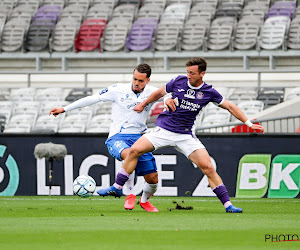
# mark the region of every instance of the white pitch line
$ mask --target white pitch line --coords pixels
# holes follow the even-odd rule
[[[57,201],[90,201],[118,201],[123,200],[122,198],[118,199],[107,199],[103,198],[93,199],[88,199],[76,197],[70,198],[45,198],[41,197],[27,198],[16,198],[18,197],[10,198],[1,198],[0,196],[0,201],[2,200],[6,201],[17,200],[24,200],[28,201],[32,200]],[[242,202],[274,202],[281,203],[279,202],[284,202],[287,200],[276,200],[264,198],[250,199],[243,199],[235,198],[234,197],[235,201]],[[195,202],[221,202],[217,199],[198,199],[195,197],[196,198],[188,201]],[[183,200],[187,197],[174,197],[170,198],[164,198],[154,199],[157,201],[161,201],[176,200],[181,199],[179,200]],[[300,202],[300,200],[296,198],[298,200],[289,200],[292,202]]]

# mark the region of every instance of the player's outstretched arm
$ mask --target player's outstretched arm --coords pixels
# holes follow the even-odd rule
[[[55,116],[55,118],[58,114],[63,113],[66,111],[62,108],[54,108],[50,110],[49,115],[51,115],[51,114]]]
[[[165,86],[164,84],[164,86],[152,93],[146,100],[141,103],[137,104],[133,109],[135,111],[139,113],[141,113],[143,111],[147,104],[151,103],[156,101],[165,95],[166,95]]]
[[[241,110],[234,104],[226,100],[224,100],[222,104],[219,106],[221,107],[228,110],[232,115],[244,123],[252,129],[255,130],[257,130],[264,134],[265,132],[264,127],[258,124],[252,124]]]

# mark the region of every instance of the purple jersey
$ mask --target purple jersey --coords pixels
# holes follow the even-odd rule
[[[213,102],[219,105],[223,102],[223,97],[212,86],[205,83],[197,87],[194,87],[190,85],[186,76],[180,75],[170,81],[166,84],[166,93],[172,93],[172,98],[177,100],[178,104],[174,112],[170,111],[165,111],[160,114],[156,121],[156,125],[167,130],[177,133],[186,134],[192,134],[192,128],[197,116],[202,108],[206,106],[209,102]]]

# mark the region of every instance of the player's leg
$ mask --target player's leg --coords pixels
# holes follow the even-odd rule
[[[209,154],[205,148],[201,148],[203,149],[198,149],[191,153],[188,158],[199,167],[202,171],[207,177],[210,185],[213,191],[217,196],[224,206],[226,210],[226,212],[235,213],[241,213],[244,211],[240,208],[237,208],[233,206],[230,200],[228,192],[225,185],[224,185],[222,180],[215,170],[210,160]]]
[[[134,180],[135,176],[133,173],[129,175],[129,179],[127,180],[126,185],[128,191],[127,195],[125,199],[124,207],[126,210],[130,210],[134,209],[135,205],[136,195],[132,192],[134,192],[133,187],[134,189]],[[129,147],[125,149],[121,152],[121,157],[123,161],[125,160],[129,152]]]
[[[204,146],[198,138],[190,136],[190,137],[181,141],[176,142],[176,149],[185,154],[187,158],[197,165],[207,177],[211,188],[220,200],[224,206],[227,212],[231,212],[238,213],[242,212],[243,210],[239,208],[236,208],[231,204],[228,192],[221,178],[217,173],[212,164],[208,153]]]
[[[128,139],[126,135],[124,135],[116,134],[108,139],[106,142],[106,145],[110,154],[116,159],[120,161],[124,160],[127,156],[129,152],[130,146],[133,144],[128,141]],[[113,195],[111,196],[119,197],[122,195],[122,191],[121,191],[116,188],[112,186],[111,187],[100,189],[96,192],[100,195],[103,196]],[[129,183],[129,185],[132,184],[133,183]],[[130,177],[129,175],[128,178]]]
[[[124,185],[127,181],[129,179],[129,175],[132,174],[136,167],[136,166],[139,156],[147,152],[153,151],[153,146],[147,139],[142,136],[132,145],[122,167],[118,173],[117,176],[115,183],[110,187],[106,189],[101,189],[97,191],[98,194],[103,195],[103,193],[107,195],[112,195],[118,197],[122,196],[122,190]],[[126,162],[129,167],[125,169]]]
[[[139,202],[141,207],[147,211],[148,212],[158,212],[159,210],[151,204],[149,200],[152,195],[156,192],[158,184],[158,176],[155,159],[152,153],[146,153],[140,157],[138,162],[137,164],[136,171],[138,175],[143,175],[146,182],[145,183],[143,189],[142,195]],[[141,161],[140,158],[143,160],[147,159],[147,161]]]

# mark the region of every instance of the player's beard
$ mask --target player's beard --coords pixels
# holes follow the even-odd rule
[[[141,93],[144,89],[145,88],[139,89],[141,88],[136,89],[135,90],[133,85],[133,91],[136,95],[137,94]]]

